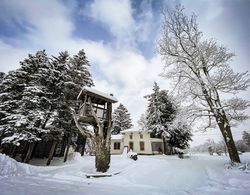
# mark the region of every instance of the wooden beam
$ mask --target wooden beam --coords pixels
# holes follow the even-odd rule
[[[108,102],[107,105],[107,118],[108,122],[112,120],[112,103]]]

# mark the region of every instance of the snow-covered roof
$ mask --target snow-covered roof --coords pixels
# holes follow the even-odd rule
[[[119,134],[115,135],[111,135],[111,139],[118,139],[116,140],[121,139],[123,138],[123,135],[122,134]]]
[[[90,87],[83,87],[77,98],[78,99],[80,98],[81,94],[96,95],[101,98],[111,102],[114,103],[118,102],[117,97],[116,99],[113,95],[105,93],[102,92]]]
[[[144,131],[139,127],[132,127],[132,128],[125,130],[121,131],[121,133],[132,132],[146,132],[148,131]]]

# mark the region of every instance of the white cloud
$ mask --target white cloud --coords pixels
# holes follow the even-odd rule
[[[162,64],[159,56],[156,56],[150,60],[146,60],[145,57],[140,54],[132,52],[124,51],[123,52],[119,51],[119,53],[113,53],[113,60],[106,64],[103,63],[99,64],[99,68],[108,79],[109,80],[95,80],[96,87],[101,90],[106,91],[110,88],[108,92],[112,92],[117,97],[120,102],[126,106],[131,113],[134,123],[136,123],[139,118],[141,114],[145,112],[147,108],[147,102],[144,96],[151,93],[154,80],[158,83],[162,89],[168,89],[169,87],[168,81],[157,76],[161,72]]]
[[[139,14],[137,23],[136,27],[137,39],[139,41],[145,42],[150,41],[151,37],[150,39],[151,32],[157,30],[153,28],[155,24],[153,12],[151,5],[151,1],[142,1],[140,8],[142,10]]]
[[[0,39],[0,71],[3,72],[8,72],[9,70],[13,70],[18,68],[19,66],[19,61],[20,61],[26,57],[28,53],[32,52],[30,50],[24,49],[16,48],[3,42]]]
[[[119,45],[126,43],[126,46],[129,46],[133,41],[133,32],[135,28],[135,22],[132,15],[133,9],[132,11],[131,5],[129,0],[119,0],[121,1],[113,0],[95,0],[88,6],[84,9],[83,14],[87,15],[97,21],[103,24],[117,39]]]
[[[101,23],[116,39],[113,44],[118,48],[126,48],[132,50],[136,50],[137,42],[146,42],[151,41],[152,37],[151,34],[157,29],[154,29],[155,25],[154,16],[153,11],[151,5],[151,1],[142,1],[140,7],[141,11],[136,13],[138,18],[133,17],[135,10],[133,10],[130,0],[119,0],[121,1],[113,0],[94,0],[91,4],[85,7],[82,11],[82,15],[87,16],[91,18],[95,21]]]

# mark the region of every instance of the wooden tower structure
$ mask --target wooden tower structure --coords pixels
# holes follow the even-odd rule
[[[81,104],[78,115],[78,121],[84,123],[90,124],[94,126],[96,126],[96,120],[98,120],[102,122],[104,129],[108,127],[108,126],[112,120],[112,104],[118,102],[118,101],[112,94],[108,94],[104,93],[92,88],[88,87],[84,87],[81,91],[78,96],[78,100],[80,100]]]
[[[82,135],[90,139],[94,145],[95,151],[95,164],[97,172],[105,172],[108,170],[110,162],[110,144],[112,128],[112,104],[119,101],[111,94],[106,94],[97,90],[88,87],[84,87],[79,94],[77,99],[81,101],[80,108],[76,114],[75,109],[71,109],[72,114],[76,125]],[[89,125],[93,126],[93,130],[89,129]]]

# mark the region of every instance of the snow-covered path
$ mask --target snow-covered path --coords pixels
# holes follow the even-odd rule
[[[25,194],[45,195],[56,194],[116,194],[120,195],[147,194],[237,194],[249,194],[250,190],[250,174],[239,170],[225,169],[224,164],[229,160],[225,157],[201,155],[193,156],[188,159],[179,159],[174,156],[139,156],[139,160],[135,161],[119,156],[112,156],[112,161],[109,173],[122,171],[120,174],[104,178],[86,178],[85,173],[94,173],[94,157],[87,156],[82,158],[78,156],[76,160],[66,165],[45,167],[29,166],[29,175],[23,175],[8,177],[4,177],[0,178],[0,195]],[[250,161],[250,155],[248,154],[243,159]]]

